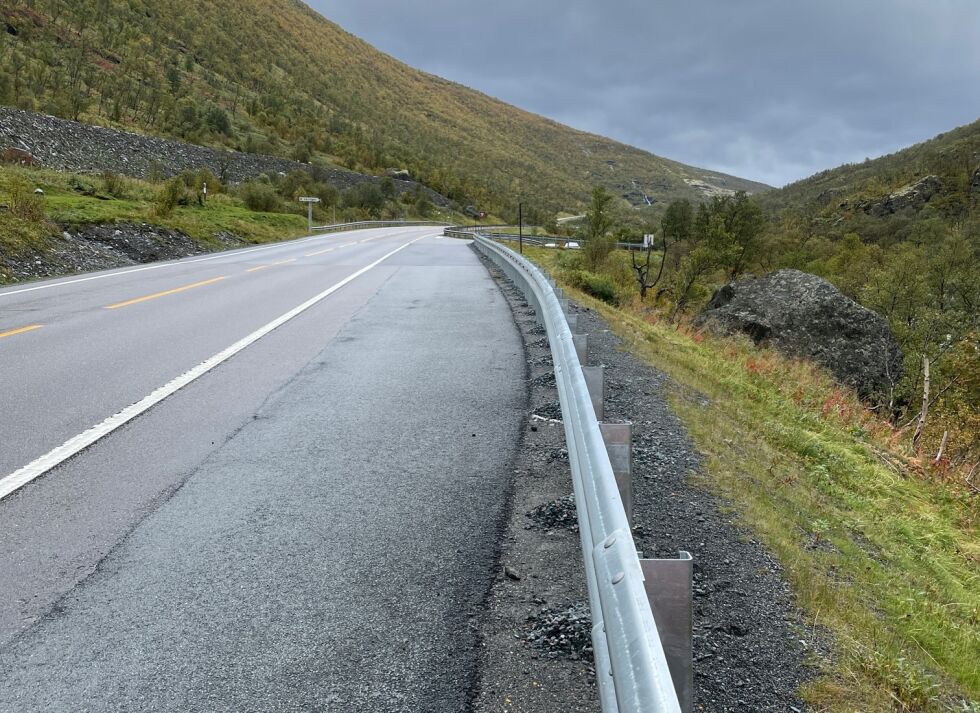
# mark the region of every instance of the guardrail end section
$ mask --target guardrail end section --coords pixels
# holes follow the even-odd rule
[[[599,424],[600,430],[613,471],[627,518],[631,526],[633,522],[632,452],[632,423],[603,423]]]
[[[685,713],[693,712],[693,597],[692,590],[693,560],[689,552],[681,551],[677,559],[641,559],[640,564],[644,577],[644,586],[657,627],[681,709]]]

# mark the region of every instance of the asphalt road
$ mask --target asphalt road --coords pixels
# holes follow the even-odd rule
[[[454,711],[464,709],[474,668],[472,616],[488,587],[509,472],[525,407],[524,356],[508,307],[470,247],[427,228],[362,231],[0,290],[0,493],[7,473],[44,472],[0,501],[0,711],[228,710]],[[45,470],[80,435],[169,384],[182,387],[60,464]]]

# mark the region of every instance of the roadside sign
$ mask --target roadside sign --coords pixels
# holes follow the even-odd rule
[[[301,202],[308,204],[308,224],[309,232],[313,233],[313,204],[321,202],[319,197],[302,196],[297,199]]]

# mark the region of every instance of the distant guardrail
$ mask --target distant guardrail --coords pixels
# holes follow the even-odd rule
[[[570,324],[577,325],[577,316],[567,316],[564,296],[539,268],[498,241],[511,239],[510,235],[496,235],[484,228],[450,226],[444,231],[445,236],[472,239],[475,247],[499,267],[521,289],[547,333],[551,349],[571,469],[590,607],[593,621],[592,635],[601,709],[606,713],[685,713],[692,709],[691,627],[691,558],[683,551],[678,559],[657,560],[639,558],[631,533],[632,486],[627,465],[625,478],[615,469],[610,454],[616,452],[618,462],[630,458],[631,426],[599,423],[602,406],[602,367],[582,367],[587,358],[587,336],[573,334]]]
[[[537,247],[573,249],[581,248],[587,241],[580,237],[570,237],[550,235],[520,234],[509,232],[504,232],[485,227],[471,228],[464,226],[451,226],[455,230],[463,231],[464,236],[468,236],[472,230],[478,230],[480,234],[498,240],[513,242],[521,241],[525,244]],[[646,249],[642,243],[628,242],[616,242],[616,248],[628,250],[641,250]]]
[[[446,227],[447,223],[444,221],[423,221],[394,220],[390,221],[363,221],[317,226],[312,226],[311,232],[316,232],[325,233],[349,230],[404,226],[408,227],[415,226],[423,226]]]

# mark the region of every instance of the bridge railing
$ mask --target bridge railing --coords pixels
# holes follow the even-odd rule
[[[573,335],[569,322],[578,319],[566,316],[562,294],[538,267],[488,235],[485,228],[447,227],[445,236],[472,239],[475,247],[497,265],[523,293],[548,333],[570,462],[588,593],[593,622],[592,636],[601,706],[604,713],[679,713],[690,710],[691,679],[690,662],[690,556],[683,552],[679,560],[641,560],[632,538],[630,520],[621,490],[623,483],[617,479],[596,410],[595,389],[591,393],[583,367],[582,340]],[[660,583],[652,579],[663,579],[662,587],[671,601],[658,618],[674,629],[664,638],[653,613]],[[683,567],[656,568],[649,563],[679,564]],[[684,606],[684,576],[687,580],[687,610]],[[671,650],[671,661],[665,651],[665,641]],[[629,448],[630,435],[624,445]]]

